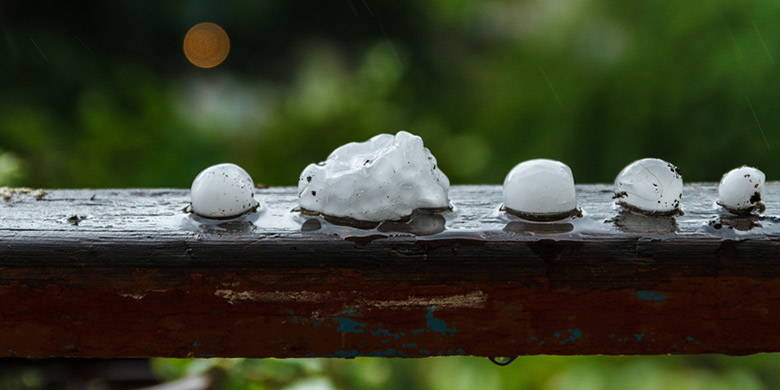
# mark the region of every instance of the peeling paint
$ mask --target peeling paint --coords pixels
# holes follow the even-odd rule
[[[343,333],[362,333],[364,330],[365,324],[360,322],[355,321],[349,318],[342,317],[332,319],[337,322],[338,326],[336,330]]]
[[[583,332],[579,329],[569,329],[566,331],[570,334],[569,335],[568,337],[560,341],[559,344],[564,344],[574,342],[581,338],[583,336]]]
[[[656,292],[644,290],[639,290],[634,292],[634,294],[638,299],[647,301],[662,302],[668,298],[664,295]]]
[[[246,291],[236,291],[228,289],[220,289],[215,291],[214,295],[226,299],[231,305],[241,301],[270,302],[280,303],[289,302],[301,302],[318,303],[327,300],[331,294],[306,291],[280,291],[260,292],[248,290]]]
[[[318,319],[310,318],[300,317],[296,315],[293,315],[290,320],[293,324],[309,324],[316,327],[323,325],[323,321]]]
[[[458,331],[454,328],[449,328],[446,322],[433,316],[433,312],[436,310],[436,306],[432,306],[427,309],[426,315],[426,323],[429,329],[437,333],[453,335]]]
[[[481,291],[476,291],[466,294],[447,296],[425,297],[412,297],[402,300],[357,300],[358,304],[368,306],[374,308],[381,308],[414,307],[425,306],[423,307],[433,306],[449,308],[483,308],[487,300],[487,294]]]
[[[700,341],[696,339],[691,336],[686,336],[686,341],[696,344],[701,344],[701,342]]]
[[[403,332],[393,333],[385,329],[378,329],[370,332],[374,336],[388,336],[397,339],[405,335],[405,333]]]
[[[377,351],[361,352],[358,350],[339,350],[333,353],[320,354],[314,353],[307,354],[308,357],[326,357],[345,358],[368,357],[396,357],[403,356],[404,353],[393,348],[387,348],[389,349]]]
[[[129,298],[137,300],[140,300],[142,299],[147,295],[143,294],[139,294],[125,293],[121,293],[118,295],[124,298]]]

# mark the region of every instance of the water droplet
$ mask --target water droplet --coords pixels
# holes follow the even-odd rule
[[[499,366],[506,366],[513,362],[517,357],[513,357],[489,357],[488,359],[493,363]]]

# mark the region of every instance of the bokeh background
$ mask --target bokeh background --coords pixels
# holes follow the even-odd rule
[[[598,0],[416,0],[256,1],[104,1],[82,2],[3,0],[0,11],[0,185],[42,187],[187,187],[199,169],[225,160],[245,167],[259,184],[294,185],[303,166],[324,159],[334,147],[384,132],[407,130],[422,136],[453,183],[500,183],[510,168],[522,160],[540,157],[559,159],[571,165],[578,182],[610,182],[625,163],[649,155],[677,163],[687,181],[716,181],[725,170],[744,164],[758,166],[773,180],[779,161],[780,3],[774,0],[640,1]],[[574,389],[775,388],[780,387],[780,357],[771,354],[740,358],[716,356],[678,357],[525,357],[503,369],[476,358],[316,360],[154,360],[156,374],[165,380],[217,372],[223,387],[260,389],[403,388],[461,389],[526,388]],[[220,24],[232,38],[230,56],[216,69],[198,69],[182,55],[182,37],[191,26],[204,20]],[[33,370],[5,378],[19,386],[40,387],[42,378]]]

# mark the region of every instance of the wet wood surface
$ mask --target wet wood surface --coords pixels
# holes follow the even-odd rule
[[[501,190],[499,186],[454,186],[450,193],[454,210],[440,215],[421,214],[404,223],[387,223],[366,230],[297,214],[295,188],[257,189],[260,211],[236,220],[212,222],[187,214],[188,190],[104,190],[4,191],[0,200],[0,355],[8,357],[355,357],[359,356],[414,357],[449,355],[506,356],[537,354],[583,354],[750,353],[780,351],[780,252],[780,183],[767,185],[766,213],[761,217],[733,217],[717,208],[714,184],[686,185],[681,217],[650,217],[621,213],[613,205],[611,185],[582,185],[577,188],[582,217],[554,223],[532,223],[500,212]]]

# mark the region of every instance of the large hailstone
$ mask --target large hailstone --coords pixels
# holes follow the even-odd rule
[[[718,188],[718,204],[730,212],[737,214],[748,214],[755,210],[761,212],[765,209],[762,201],[764,194],[765,175],[762,171],[751,167],[743,166],[739,168],[735,168],[723,175]]]
[[[646,158],[631,163],[620,172],[615,181],[615,196],[618,204],[626,208],[649,214],[674,214],[680,212],[683,186],[683,181],[678,168],[672,164],[660,159]]]
[[[256,208],[259,204],[254,198],[254,184],[252,179],[246,171],[235,164],[224,163],[209,167],[198,174],[192,183],[191,192],[191,207],[193,212],[198,215],[209,218],[229,218],[238,216]]]
[[[503,185],[504,205],[507,212],[532,220],[552,220],[559,219],[576,214],[576,200],[574,179],[571,169],[565,164],[558,161],[546,159],[534,159],[520,163],[513,168],[506,177]]]
[[[443,209],[449,207],[448,191],[449,183],[447,176],[438,169],[435,158],[424,145],[420,137],[401,130],[396,135],[380,134],[364,142],[352,142],[335,149],[324,162],[307,166],[301,174],[298,187],[301,208],[306,211],[317,212],[328,216],[354,219],[360,221],[373,221],[396,220],[410,216],[415,209]]]

